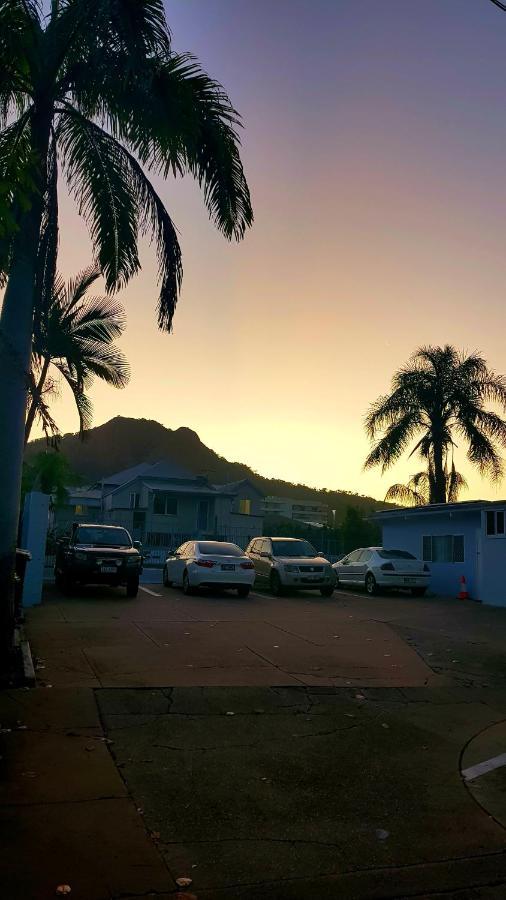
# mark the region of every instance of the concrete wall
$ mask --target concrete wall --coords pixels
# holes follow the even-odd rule
[[[22,549],[28,550],[31,555],[31,560],[27,566],[24,582],[22,602],[24,607],[39,604],[41,600],[44,572],[49,514],[49,505],[50,499],[49,495],[38,492],[31,492],[26,495],[23,510],[22,533]]]
[[[406,549],[419,558],[423,558],[423,536],[464,535],[464,562],[428,562],[431,572],[430,590],[438,594],[455,597],[459,591],[459,580],[461,575],[465,576],[469,594],[476,599],[482,599],[477,576],[478,548],[477,537],[481,526],[480,511],[463,513],[453,511],[448,513],[408,515],[404,518],[396,517],[382,523],[383,546],[388,549]]]

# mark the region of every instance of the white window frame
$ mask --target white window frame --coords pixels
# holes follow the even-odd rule
[[[506,509],[496,509],[492,510],[484,510],[484,534],[487,539],[506,539]],[[502,514],[503,520],[503,531],[498,534],[497,527],[497,518],[498,514]],[[494,533],[488,533],[488,516],[491,515],[494,517]]]
[[[465,542],[465,536],[462,534],[424,534],[422,537],[422,551],[421,556],[423,561],[438,565],[438,564],[451,565],[463,565],[466,559]],[[452,551],[451,553],[452,559],[446,560],[438,560],[434,561],[433,544],[433,540],[439,538],[450,538],[452,543]],[[455,560],[455,539],[462,539],[463,560]],[[431,540],[431,547],[430,558],[427,558],[423,548],[426,540]]]

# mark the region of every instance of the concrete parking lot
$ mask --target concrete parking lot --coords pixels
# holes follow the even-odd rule
[[[131,601],[120,592],[89,588],[68,599],[50,590],[42,606],[30,611],[28,627],[40,682],[33,692],[13,691],[1,699],[1,721],[13,730],[2,735],[7,776],[0,795],[3,832],[9,836],[1,851],[9,898],[25,897],[46,900],[54,883],[69,882],[74,897],[92,899],[174,895],[180,875],[192,879],[185,893],[201,898],[300,898],[503,897],[506,891],[506,768],[500,765],[469,780],[462,774],[506,751],[506,666],[503,649],[506,636],[506,611],[464,602],[336,592],[330,600],[309,593],[280,599],[256,591],[245,601],[231,594],[184,597],[181,592],[150,583]]]

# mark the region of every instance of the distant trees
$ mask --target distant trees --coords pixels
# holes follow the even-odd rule
[[[506,421],[496,411],[485,408],[488,403],[495,404],[503,414],[506,410],[506,379],[490,370],[482,357],[476,354],[467,355],[448,345],[441,347],[420,347],[406,364],[393,375],[391,393],[379,397],[370,407],[365,420],[366,432],[374,445],[365,462],[365,468],[380,466],[383,472],[397,461],[410,448],[409,456],[417,454],[425,464],[430,503],[445,503],[459,485],[453,461],[454,451],[460,441],[467,445],[467,459],[484,476],[496,482],[502,477],[503,467],[500,450],[506,447]]]

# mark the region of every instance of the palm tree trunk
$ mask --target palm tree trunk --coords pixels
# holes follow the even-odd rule
[[[41,204],[37,201],[22,218],[14,248],[13,259],[0,317],[0,383],[2,387],[0,394],[0,578],[0,674],[7,672],[11,653],[14,622],[14,562],[18,527],[27,391],[30,367],[33,317],[34,283],[41,216]]]
[[[443,455],[443,442],[437,430],[433,429],[433,444],[434,466],[434,498],[432,502],[437,503],[445,503],[447,499],[446,494],[446,479],[444,470]]]
[[[40,377],[32,393],[32,398],[26,419],[24,441],[25,447],[28,442],[38,406],[38,403],[42,395],[43,389],[50,363],[50,359],[45,357]]]

